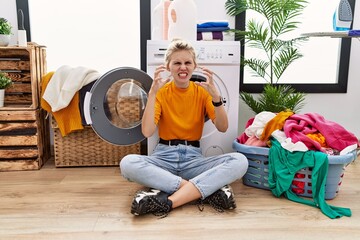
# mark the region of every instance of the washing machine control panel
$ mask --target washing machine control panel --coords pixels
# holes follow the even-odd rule
[[[240,64],[240,42],[236,42],[228,41],[230,42],[222,41],[220,44],[215,41],[196,41],[191,43],[194,47],[197,55],[197,59],[199,64],[217,64],[215,65],[224,64]],[[148,44],[147,57],[147,63],[151,65],[157,65],[163,63],[165,55],[169,42],[165,41],[153,41]],[[235,43],[239,47],[234,47]]]
[[[207,46],[195,45],[197,55],[197,59],[199,63],[200,64],[205,63],[209,64],[214,63],[219,64],[223,63],[224,64],[234,64],[239,63],[240,59],[240,52],[234,51],[234,48],[229,48],[225,46],[213,46],[211,45]]]
[[[197,51],[197,59],[201,61],[201,60],[214,59],[221,59],[223,58],[223,54],[222,49],[214,49],[213,51],[209,51],[204,47],[200,47]]]

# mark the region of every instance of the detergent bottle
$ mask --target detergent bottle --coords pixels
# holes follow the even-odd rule
[[[197,31],[197,8],[194,0],[173,0],[170,4],[168,10],[168,19],[169,23],[168,34],[168,40],[171,40],[175,38],[180,38],[186,40],[191,40],[196,41]]]
[[[166,0],[161,0],[161,2],[157,5],[155,7],[152,13],[152,28],[151,39],[154,40],[162,40],[163,38],[163,21],[164,5],[164,1]]]

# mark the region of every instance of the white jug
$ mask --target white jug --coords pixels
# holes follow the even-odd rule
[[[168,9],[168,17],[169,23],[168,36],[168,40],[171,40],[175,38],[180,38],[185,40],[189,40],[196,41],[197,37],[197,8],[195,4],[194,0],[175,0],[171,2],[171,3]]]

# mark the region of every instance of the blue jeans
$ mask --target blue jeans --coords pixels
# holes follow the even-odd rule
[[[128,180],[133,181],[145,186],[161,190],[167,193],[172,194],[180,188],[180,184],[183,179],[190,181],[200,192],[203,199],[210,195],[225,185],[231,183],[240,178],[246,173],[248,166],[248,161],[245,156],[237,152],[229,153],[217,156],[205,157],[201,154],[201,149],[196,147],[183,145],[171,146],[158,143],[154,150],[153,154],[149,156],[145,155],[131,154],[124,157],[120,162],[121,175]]]

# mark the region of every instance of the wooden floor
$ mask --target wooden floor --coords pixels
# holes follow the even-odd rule
[[[237,210],[219,213],[208,206],[201,213],[195,205],[187,205],[172,211],[168,217],[160,219],[152,215],[137,217],[130,214],[130,206],[134,193],[142,186],[127,181],[122,178],[117,167],[65,168],[55,168],[53,163],[50,159],[41,170],[35,171],[0,172],[0,239],[52,239],[82,239],[86,240],[121,239],[242,239],[342,239],[360,239],[360,164],[359,159],[347,167],[341,188],[337,197],[327,203],[336,206],[351,208],[353,216],[332,220],[321,213],[319,209],[296,203],[283,198],[276,198],[268,191],[245,186],[239,181],[232,184],[236,196]]]

